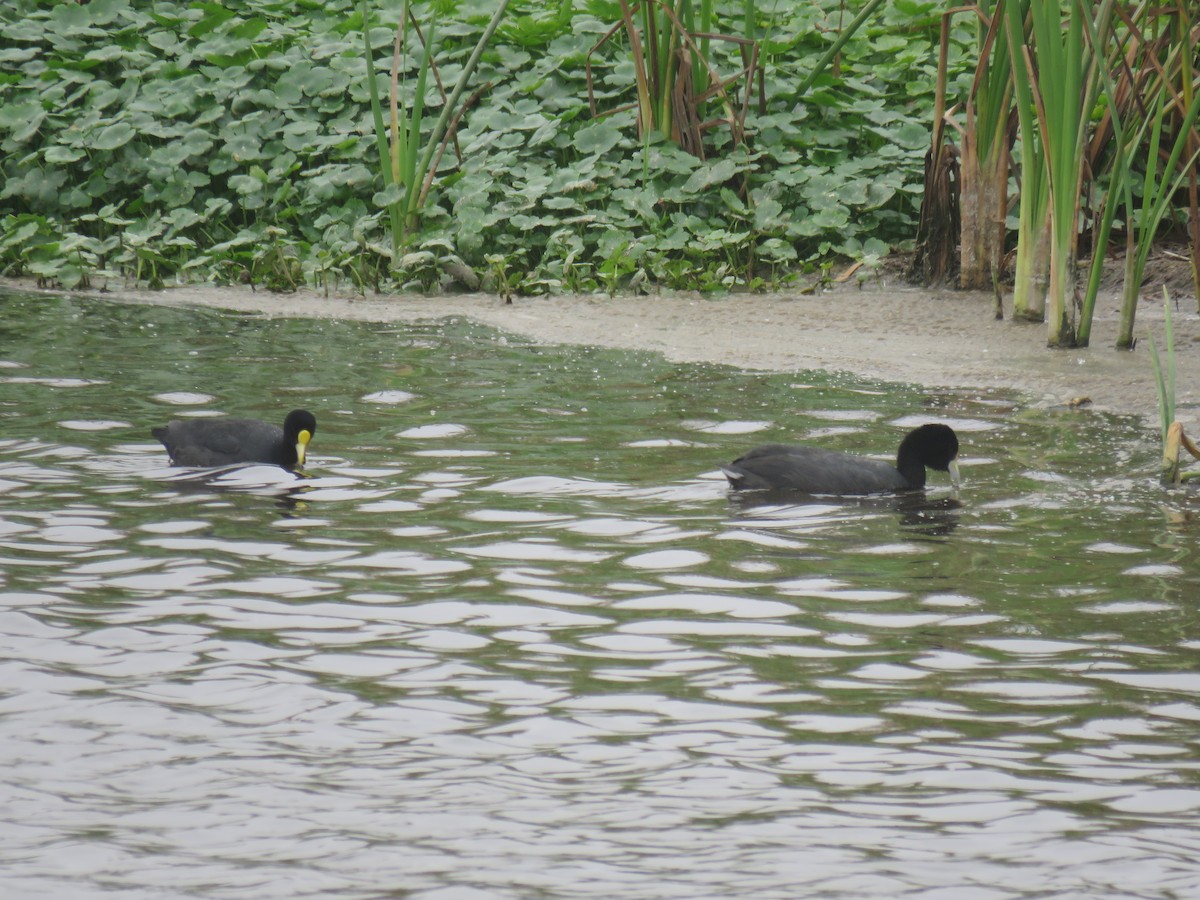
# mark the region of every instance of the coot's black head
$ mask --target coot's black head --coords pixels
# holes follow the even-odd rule
[[[924,468],[950,472],[953,480],[957,483],[958,473],[955,461],[959,450],[959,441],[952,427],[938,423],[929,423],[912,430],[902,441],[898,451],[896,467],[914,487],[923,487],[925,480]]]
[[[307,445],[315,434],[317,427],[314,415],[306,410],[298,409],[290,412],[285,419],[283,427],[285,447],[294,447],[296,456],[296,465],[304,465]]]

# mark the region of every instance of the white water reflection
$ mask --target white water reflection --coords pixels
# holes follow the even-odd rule
[[[401,431],[398,436],[404,438],[419,440],[426,439],[436,439],[456,437],[463,435],[469,430],[466,426],[460,424],[446,423],[438,423],[429,425],[415,426]]]
[[[169,391],[153,395],[151,399],[167,404],[185,406],[197,406],[209,404],[216,401],[216,396],[204,393],[184,391]]]

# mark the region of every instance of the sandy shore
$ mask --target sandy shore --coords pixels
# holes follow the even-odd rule
[[[1117,328],[1117,298],[1106,296],[1096,311],[1091,348],[1080,350],[1048,350],[1043,326],[996,320],[992,295],[877,286],[839,288],[825,293],[752,295],[707,299],[689,293],[608,298],[587,296],[517,298],[508,306],[493,295],[471,294],[436,296],[325,296],[315,292],[276,294],[244,288],[186,287],[155,291],[77,292],[109,301],[220,308],[278,316],[320,317],[385,322],[460,316],[541,341],[660,351],[673,360],[714,362],[761,370],[826,369],[935,387],[1005,387],[1024,393],[1032,404],[1063,404],[1081,396],[1091,398],[1094,409],[1142,416],[1157,425],[1157,397],[1147,336],[1152,334],[1162,348],[1163,318],[1162,299],[1144,301],[1138,311],[1138,346],[1132,353],[1113,349]],[[1178,417],[1190,434],[1200,433],[1200,322],[1191,297],[1181,298],[1175,313]],[[28,282],[0,280],[0,286],[30,291]]]

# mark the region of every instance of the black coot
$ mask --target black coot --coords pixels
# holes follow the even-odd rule
[[[261,463],[278,465],[289,471],[304,463],[308,443],[316,433],[316,419],[308,410],[294,410],[287,415],[282,428],[256,419],[228,417],[173,420],[167,426],[151,428],[151,432],[167,449],[172,464],[179,466],[214,467],[245,463]]]
[[[758,447],[729,464],[720,467],[735,490],[778,490],[837,495],[861,495],[919,489],[926,485],[926,467],[941,471],[949,471],[954,481],[958,480],[956,457],[960,446],[953,428],[942,424],[925,424],[909,432],[900,444],[895,467],[882,461],[797,445],[770,444]]]

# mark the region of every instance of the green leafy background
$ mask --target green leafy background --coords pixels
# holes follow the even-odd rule
[[[513,3],[472,85],[490,85],[462,118],[454,149],[446,152],[419,225],[399,258],[393,260],[370,113],[360,17],[353,2],[38,2],[10,0],[0,8],[0,270],[73,287],[104,276],[154,285],[169,281],[249,281],[283,289],[299,285],[437,289],[446,286],[448,260],[520,292],[619,290],[641,283],[708,290],[773,286],[842,258],[875,260],[913,238],[931,117],[939,4],[897,0],[854,36],[836,64],[802,97],[797,88],[861,3],[805,0],[750,6],[762,53],[764,113],[751,104],[747,146],[731,146],[726,128],[707,132],[705,162],[660,139],[642,143],[631,110],[592,119],[585,80],[586,54],[621,17],[617,2]],[[451,85],[495,6],[483,0],[415,7],[419,21],[438,19],[436,60],[443,84]],[[602,110],[634,102],[633,64],[620,32],[591,57]],[[371,37],[380,89],[386,97],[399,4],[373,7]],[[717,4],[719,31],[745,34],[746,4]],[[734,45],[713,41],[714,61],[724,75],[741,67]],[[400,92],[411,89],[417,58],[409,52]],[[431,79],[427,104],[441,105]]]

